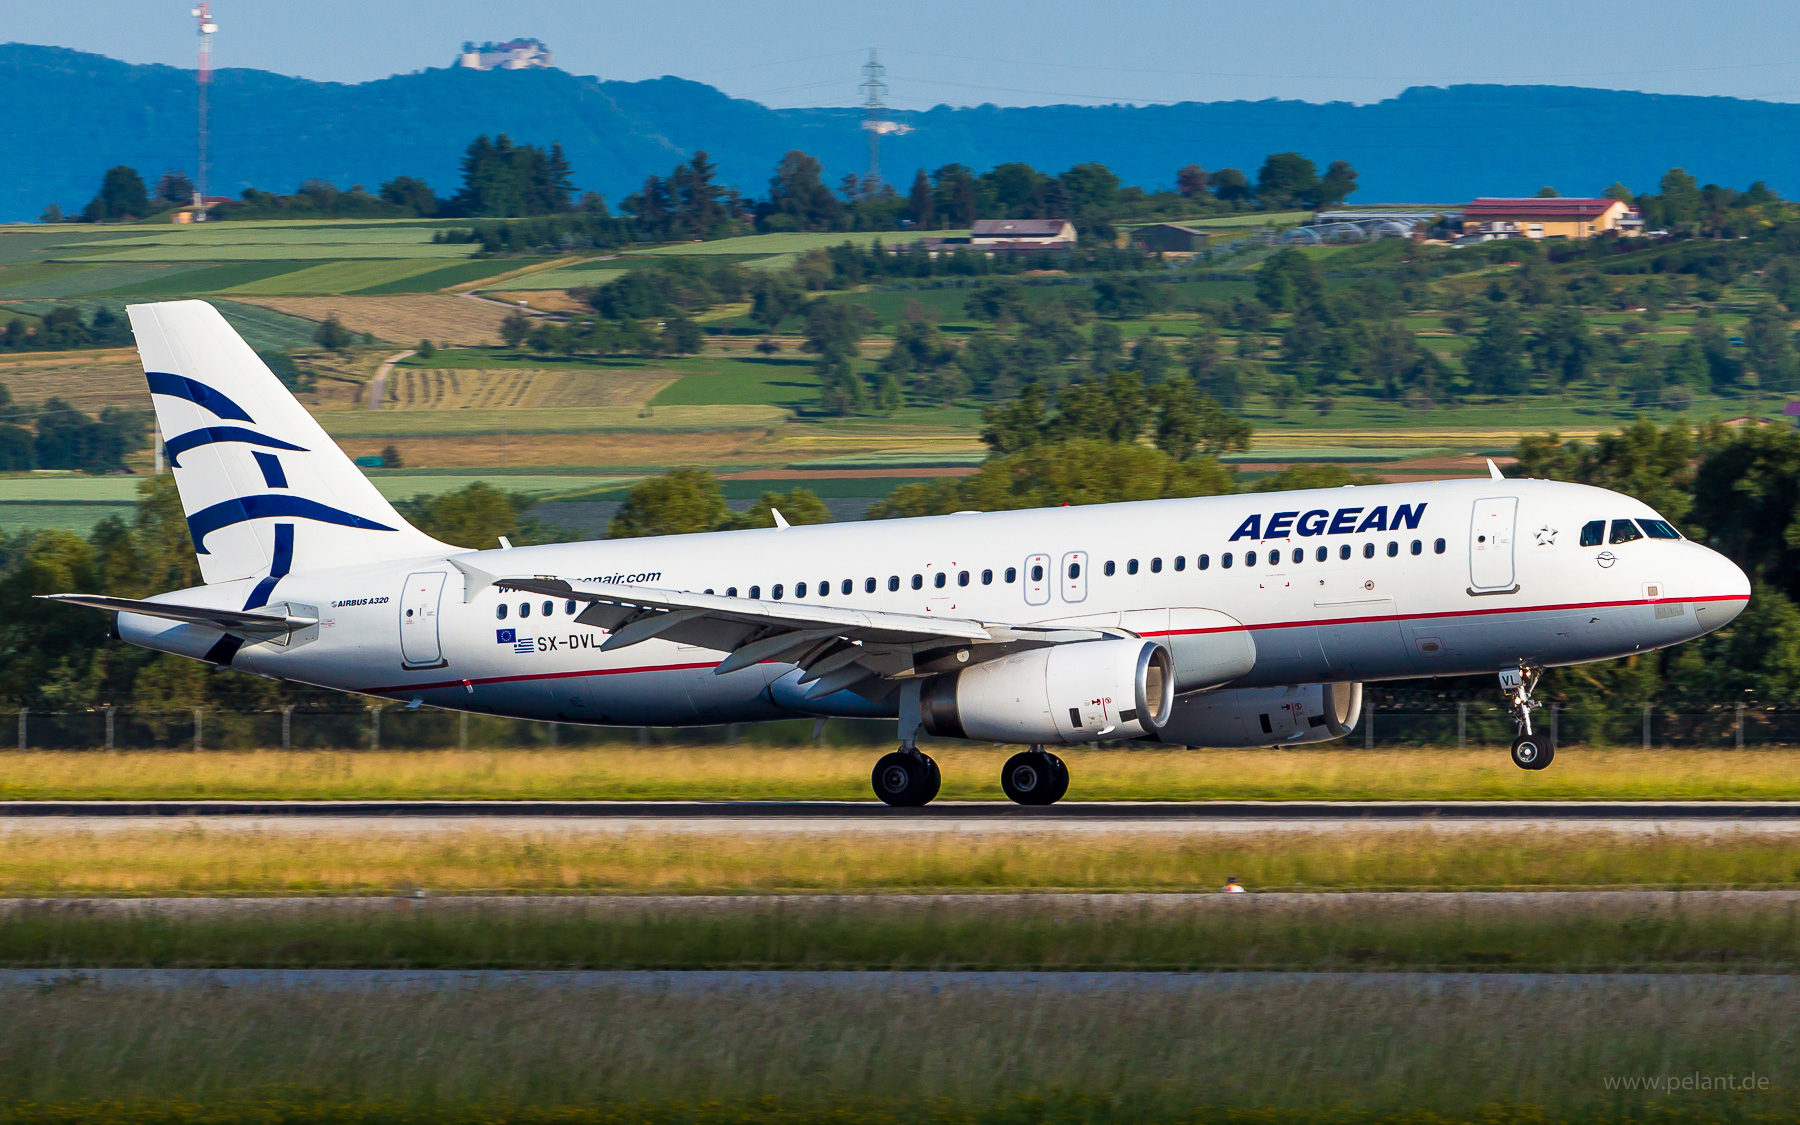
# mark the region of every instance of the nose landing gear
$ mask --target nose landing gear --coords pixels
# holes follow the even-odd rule
[[[1543,770],[1554,760],[1554,748],[1549,740],[1533,733],[1530,713],[1540,706],[1531,696],[1543,670],[1540,666],[1522,664],[1499,672],[1499,679],[1518,733],[1510,748],[1513,763],[1524,770]]]

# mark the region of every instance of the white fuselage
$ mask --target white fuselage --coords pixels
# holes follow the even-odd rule
[[[1731,561],[1699,544],[1675,538],[1610,542],[1613,521],[1658,518],[1639,500],[1592,487],[1543,481],[1480,479],[1130,503],[527,547],[457,556],[493,574],[562,576],[573,580],[1019,624],[1086,620],[1149,636],[1242,629],[1254,640],[1255,664],[1233,687],[1490,673],[1521,664],[1556,666],[1623,656],[1693,639],[1732,620],[1749,598],[1749,581]],[[554,721],[630,725],[714,724],[813,715],[894,714],[850,692],[806,700],[792,665],[765,663],[716,677],[722,652],[654,639],[602,654],[603,631],[575,622],[576,605],[487,587],[465,602],[465,575],[440,556],[375,567],[288,574],[269,596],[270,606],[313,607],[320,625],[274,642],[247,643],[231,666],[272,677],[435,706]],[[123,613],[119,635],[146,647],[203,658],[219,638],[216,630]],[[239,609],[257,583],[250,579],[166,595],[187,604]],[[1582,547],[1581,529],[1604,520],[1609,541]]]

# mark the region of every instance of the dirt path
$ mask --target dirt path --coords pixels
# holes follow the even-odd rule
[[[370,392],[367,407],[371,410],[379,410],[385,401],[388,375],[396,364],[416,354],[412,349],[398,353],[384,360],[377,370],[370,384]]]

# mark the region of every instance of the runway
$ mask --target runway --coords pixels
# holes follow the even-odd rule
[[[1635,833],[1746,831],[1771,834],[1800,833],[1800,801],[1659,802],[1579,801],[1344,801],[1065,802],[1046,808],[1028,808],[1005,802],[939,802],[922,809],[894,809],[876,802],[614,801],[376,801],[183,800],[177,801],[0,801],[0,830],[107,830],[202,823],[222,829],[322,832],[361,831],[427,832],[468,830],[613,832],[639,830],[745,834],[809,832],[1244,832],[1372,829],[1516,830],[1536,825],[1555,830],[1610,830]]]

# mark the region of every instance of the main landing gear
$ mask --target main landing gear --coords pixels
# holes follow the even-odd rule
[[[921,683],[913,679],[901,686],[899,708],[900,749],[881,757],[872,770],[872,783],[876,796],[888,806],[918,809],[934,799],[941,788],[941,773],[935,761],[917,749],[914,738],[921,725]]]
[[[1554,760],[1554,747],[1549,740],[1533,732],[1530,713],[1540,705],[1531,696],[1542,671],[1542,667],[1521,665],[1515,668],[1505,669],[1499,673],[1500,682],[1518,733],[1510,748],[1513,763],[1524,770],[1543,770]]]
[[[1002,769],[1001,785],[1008,798],[1018,804],[1030,806],[1045,806],[1055,803],[1066,794],[1070,780],[1069,770],[1061,759],[1036,745],[1029,750],[1012,756]]]

